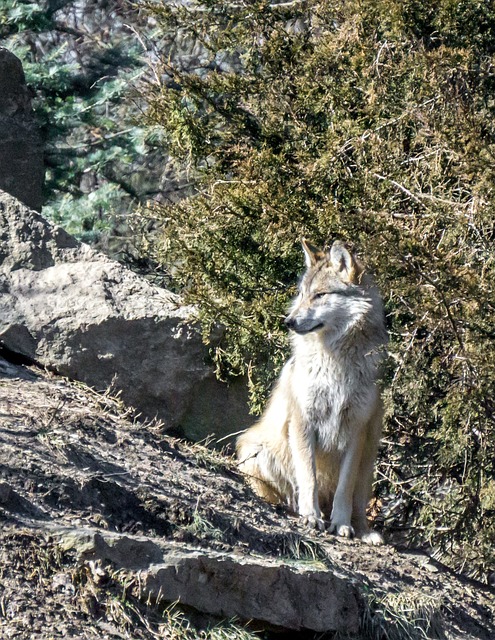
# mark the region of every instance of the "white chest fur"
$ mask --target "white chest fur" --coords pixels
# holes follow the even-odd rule
[[[344,450],[351,435],[366,422],[375,405],[377,392],[375,383],[376,373],[376,359],[362,349],[329,349],[319,340],[312,340],[312,349],[309,351],[307,341],[303,349],[295,348],[293,361],[292,392],[307,428],[315,433],[317,446],[325,451]]]

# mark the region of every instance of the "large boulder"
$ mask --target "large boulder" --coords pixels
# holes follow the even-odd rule
[[[211,433],[219,437],[240,430],[249,423],[246,386],[240,383],[229,386],[216,380],[212,367],[208,362],[208,351],[194,325],[188,322],[192,309],[181,307],[178,296],[150,284],[147,280],[76,240],[59,227],[51,225],[41,216],[7,194],[0,192],[0,342],[9,350],[70,378],[82,381],[99,390],[111,389],[146,418],[158,418],[177,433],[199,441]]]
[[[42,204],[42,187],[44,175],[43,150],[41,136],[31,106],[31,99],[20,60],[7,49],[0,47],[0,188],[15,196],[32,208],[39,211]]]
[[[316,563],[288,563],[277,559],[258,557],[243,557],[239,555],[216,552],[210,549],[202,550],[172,543],[159,545],[148,539],[85,529],[54,529],[53,534],[65,550],[72,550],[89,560],[111,561],[118,569],[140,570],[140,582],[144,595],[151,601],[179,602],[207,614],[222,618],[258,621],[291,630],[307,629],[319,632],[338,631],[348,634],[358,634],[363,605],[363,600],[356,580]]]

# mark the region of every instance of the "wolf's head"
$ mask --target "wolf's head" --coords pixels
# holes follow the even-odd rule
[[[313,333],[325,333],[333,339],[338,339],[352,328],[366,325],[368,318],[373,325],[373,315],[381,316],[381,302],[369,276],[365,275],[363,266],[352,252],[342,242],[336,241],[329,250],[320,250],[303,239],[302,242],[307,268],[300,281],[299,294],[293,303],[285,322],[286,326],[297,334],[302,335]]]

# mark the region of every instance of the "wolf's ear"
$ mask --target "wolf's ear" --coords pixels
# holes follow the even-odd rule
[[[364,270],[362,265],[357,260],[344,243],[337,241],[331,246],[329,257],[333,267],[340,276],[344,282],[353,283],[359,283]]]
[[[306,267],[309,268],[314,265],[320,260],[325,259],[325,253],[321,250],[307,241],[305,238],[301,238],[301,242],[305,256]]]

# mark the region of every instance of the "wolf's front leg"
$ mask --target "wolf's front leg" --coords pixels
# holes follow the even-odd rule
[[[367,519],[366,510],[372,491],[373,474],[381,432],[382,412],[382,405],[378,400],[376,409],[366,428],[366,435],[356,484],[353,497],[353,522],[356,532],[356,536],[368,544],[375,545],[383,544],[384,540],[381,534],[370,529]]]
[[[293,419],[289,425],[289,441],[295,476],[297,491],[298,512],[308,526],[323,531],[325,528],[318,502],[318,489],[316,479],[315,446],[315,434],[305,426],[302,420]]]
[[[355,533],[351,524],[351,520],[353,508],[353,497],[359,471],[363,451],[365,436],[364,431],[362,428],[352,439],[343,455],[341,462],[338,483],[335,493],[331,517],[330,531],[340,536],[349,538],[354,537]]]

